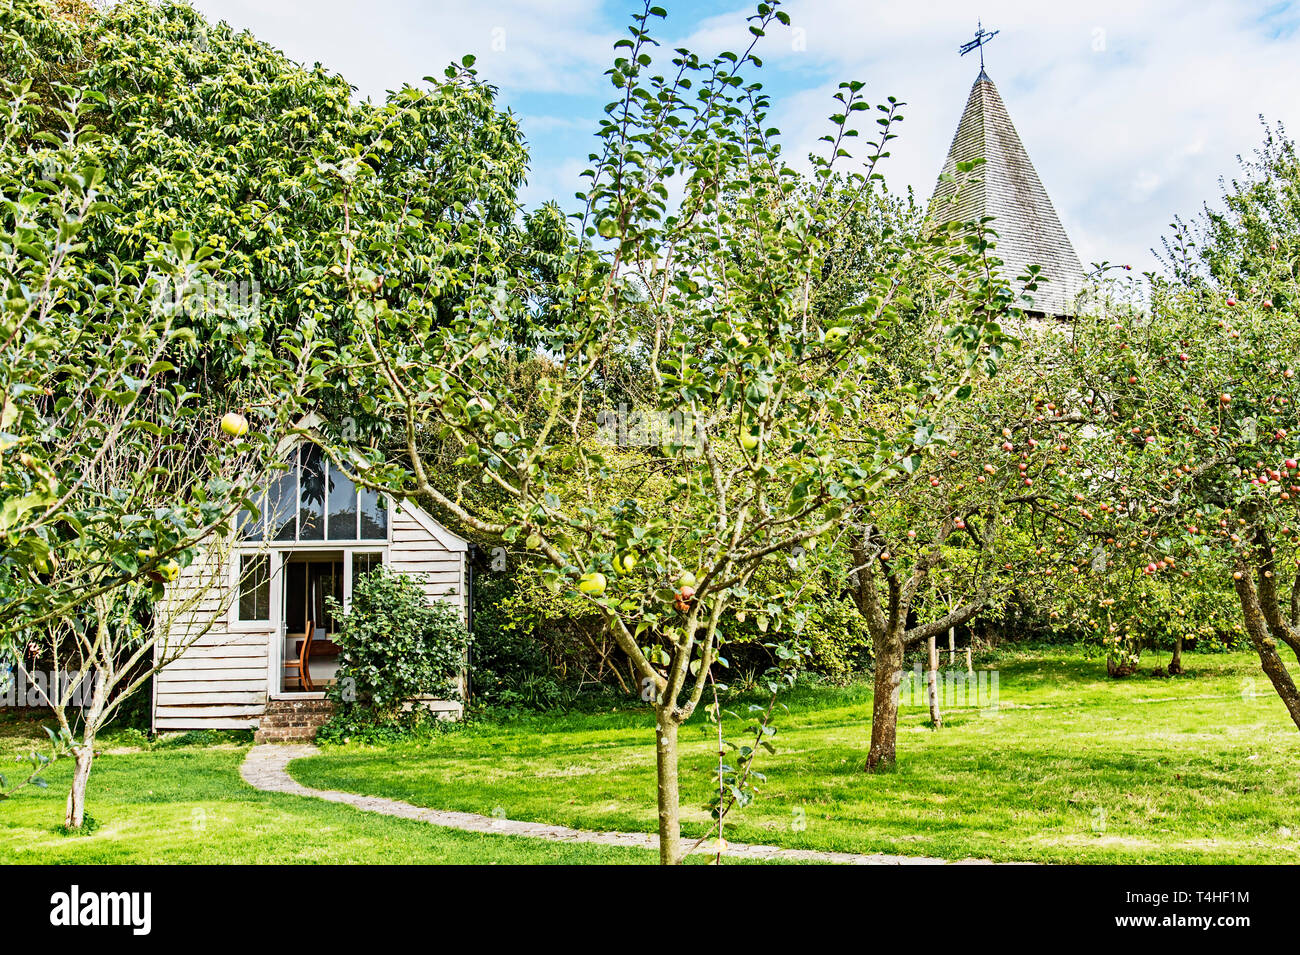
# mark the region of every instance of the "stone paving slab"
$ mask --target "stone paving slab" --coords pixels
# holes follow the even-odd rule
[[[433,825],[465,831],[536,838],[558,842],[575,842],[659,851],[656,834],[582,830],[563,826],[507,819],[465,812],[430,809],[388,798],[309,788],[294,780],[287,772],[287,766],[293,760],[318,754],[320,749],[310,744],[268,744],[253,746],[240,768],[241,777],[256,789],[317,798],[350,805],[365,811],[420,821]],[[728,857],[781,862],[809,862],[858,865],[941,865],[993,864],[985,860],[966,860],[952,864],[946,859],[882,854],[865,854],[782,848],[757,844],[729,843],[723,854]],[[713,855],[713,848],[701,845],[695,852]]]

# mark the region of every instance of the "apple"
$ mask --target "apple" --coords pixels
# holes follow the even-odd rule
[[[825,333],[825,340],[828,344],[838,342],[845,338],[849,333],[850,330],[846,327],[840,326],[828,328]]]
[[[241,414],[232,411],[224,414],[220,422],[221,430],[227,434],[236,438],[245,436],[249,430],[248,420]]]
[[[748,451],[754,450],[759,445],[759,439],[757,435],[752,432],[744,432],[740,437],[740,443],[743,448]]]
[[[1262,307],[1269,310],[1272,306],[1271,300],[1263,300]]]
[[[606,577],[602,573],[596,572],[582,574],[578,583],[578,590],[588,596],[599,597],[605,592],[607,585]]]
[[[173,559],[168,559],[159,565],[159,571],[164,581],[169,582],[175,581],[179,576],[181,568],[177,562]]]
[[[1226,300],[1226,304],[1231,307],[1236,305],[1236,301],[1234,297],[1230,297]]]
[[[689,571],[683,571],[679,576],[677,582],[679,589],[688,588],[693,588],[697,583],[697,579],[695,574]]]
[[[624,575],[632,573],[638,562],[638,558],[634,552],[630,551],[621,555],[615,555],[612,560],[612,565],[617,573]]]
[[[1232,400],[1231,395],[1225,393],[1220,395],[1220,402],[1225,405],[1229,404]]]

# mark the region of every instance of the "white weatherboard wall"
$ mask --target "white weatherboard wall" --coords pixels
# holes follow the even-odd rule
[[[394,509],[391,523],[388,565],[390,570],[419,577],[427,596],[452,602],[458,609],[464,620],[468,621],[467,587],[467,544],[438,524],[413,505],[404,503]]]
[[[194,606],[171,620],[166,642],[172,649],[185,648],[183,654],[160,671],[154,681],[154,727],[157,731],[255,728],[273,691],[279,696],[278,654],[272,649],[279,636],[279,627],[262,630],[236,629],[230,625],[234,554],[197,562],[182,571],[180,578],[168,588],[168,601],[188,600]],[[468,623],[468,544],[411,503],[389,504],[389,540],[327,545],[350,561],[351,551],[382,552],[387,569],[416,577],[429,598],[450,601]],[[283,553],[298,552],[304,548],[284,546]],[[155,657],[160,658],[169,651],[160,644]],[[198,636],[198,629],[211,623],[209,631]],[[282,585],[278,578],[271,583],[274,589]]]
[[[158,731],[195,728],[232,729],[250,727],[267,703],[269,633],[230,633],[225,623],[231,596],[230,576],[227,570],[230,554],[207,552],[182,571],[178,580],[168,588],[162,616],[168,631],[155,650],[156,659],[183,653],[156,675],[154,683],[154,728]]]

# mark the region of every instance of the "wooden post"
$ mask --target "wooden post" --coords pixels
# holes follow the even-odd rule
[[[955,628],[950,627],[948,633],[949,666],[955,665]]]
[[[942,714],[939,706],[937,681],[938,655],[935,636],[930,636],[927,642],[928,655],[927,694],[931,719],[936,729],[942,726]]]

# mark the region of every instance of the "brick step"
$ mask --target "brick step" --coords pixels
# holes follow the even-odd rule
[[[311,741],[317,731],[335,712],[335,703],[327,700],[273,700],[268,703],[260,720],[254,739],[257,743],[266,742]]]

